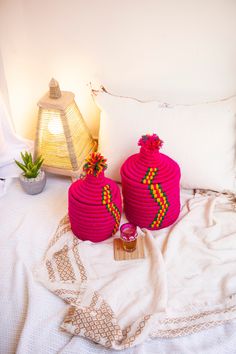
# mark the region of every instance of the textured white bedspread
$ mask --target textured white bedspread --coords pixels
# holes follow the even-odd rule
[[[61,353],[65,354],[110,353],[115,353],[115,351],[106,349],[78,336],[72,336],[58,330],[67,310],[64,302],[33,279],[32,270],[37,263],[41,260],[49,241],[55,230],[59,221],[65,214],[67,210],[67,191],[70,181],[69,179],[50,177],[43,193],[35,196],[30,196],[25,194],[16,180],[10,185],[7,192],[0,200],[0,331],[0,354],[14,353],[23,354],[46,354]],[[231,322],[224,325],[213,328],[191,335],[174,339],[155,339],[133,348],[120,352],[128,354],[142,354],[183,354],[187,353],[220,354],[236,354],[236,322]]]

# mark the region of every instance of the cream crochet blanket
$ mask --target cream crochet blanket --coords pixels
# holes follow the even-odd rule
[[[154,232],[140,230],[140,237],[144,237],[146,259],[127,261],[114,261],[112,239],[99,243],[83,242],[73,236],[67,216],[62,219],[54,236],[49,245],[42,263],[35,271],[35,277],[50,290],[69,304],[67,313],[60,328],[70,333],[86,337],[107,347],[122,349],[136,345],[150,338],[159,337],[174,337],[190,334],[225,322],[236,318],[236,214],[230,201],[224,196],[203,196],[198,194],[188,200],[183,206],[180,217],[175,225],[166,229]]]

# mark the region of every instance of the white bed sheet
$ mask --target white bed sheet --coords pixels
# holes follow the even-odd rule
[[[50,354],[59,353],[64,354],[113,353],[117,352],[104,348],[80,337],[74,337],[59,330],[59,326],[63,319],[66,310],[64,302],[34,280],[32,274],[33,267],[41,260],[49,240],[57,227],[59,221],[65,214],[67,210],[67,192],[70,182],[68,178],[50,176],[45,189],[43,193],[33,196],[26,195],[21,189],[18,180],[14,179],[10,185],[6,194],[0,198],[0,315],[0,354],[7,354],[13,353],[22,354]],[[158,339],[147,342],[137,347],[121,351],[119,353],[132,354],[185,354],[189,353],[216,354],[236,354],[236,321],[233,322],[191,335],[174,339]]]

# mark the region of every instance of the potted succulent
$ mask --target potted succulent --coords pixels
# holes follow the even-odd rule
[[[15,160],[15,162],[23,171],[20,175],[19,177],[22,188],[27,192],[25,193],[31,194],[31,195],[40,193],[43,189],[46,183],[46,177],[45,172],[41,170],[41,166],[43,162],[43,160],[42,156],[40,156],[34,161],[33,162],[32,154],[25,151],[24,155],[22,152],[21,155],[23,163],[19,162],[20,161]]]

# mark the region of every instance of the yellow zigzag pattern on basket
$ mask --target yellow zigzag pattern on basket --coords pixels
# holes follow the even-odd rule
[[[142,181],[143,184],[148,184],[148,188],[150,192],[153,199],[158,203],[159,207],[158,213],[157,214],[153,221],[150,225],[151,228],[158,228],[161,224],[166,214],[169,207],[169,203],[168,202],[167,197],[164,192],[163,192],[160,184],[156,183],[157,184],[152,184],[153,179],[154,179],[157,174],[158,170],[157,168],[148,168],[148,169]]]
[[[142,178],[142,183],[145,184],[149,184],[149,186],[152,182],[157,173],[158,169],[156,168],[151,168],[153,167],[149,168],[148,169],[143,179]]]
[[[115,220],[115,225],[112,234],[114,234],[118,231],[120,220],[120,212],[116,205],[112,202],[112,194],[111,192],[110,185],[108,184],[104,186],[102,192],[102,204],[105,205],[110,214],[112,215]]]

